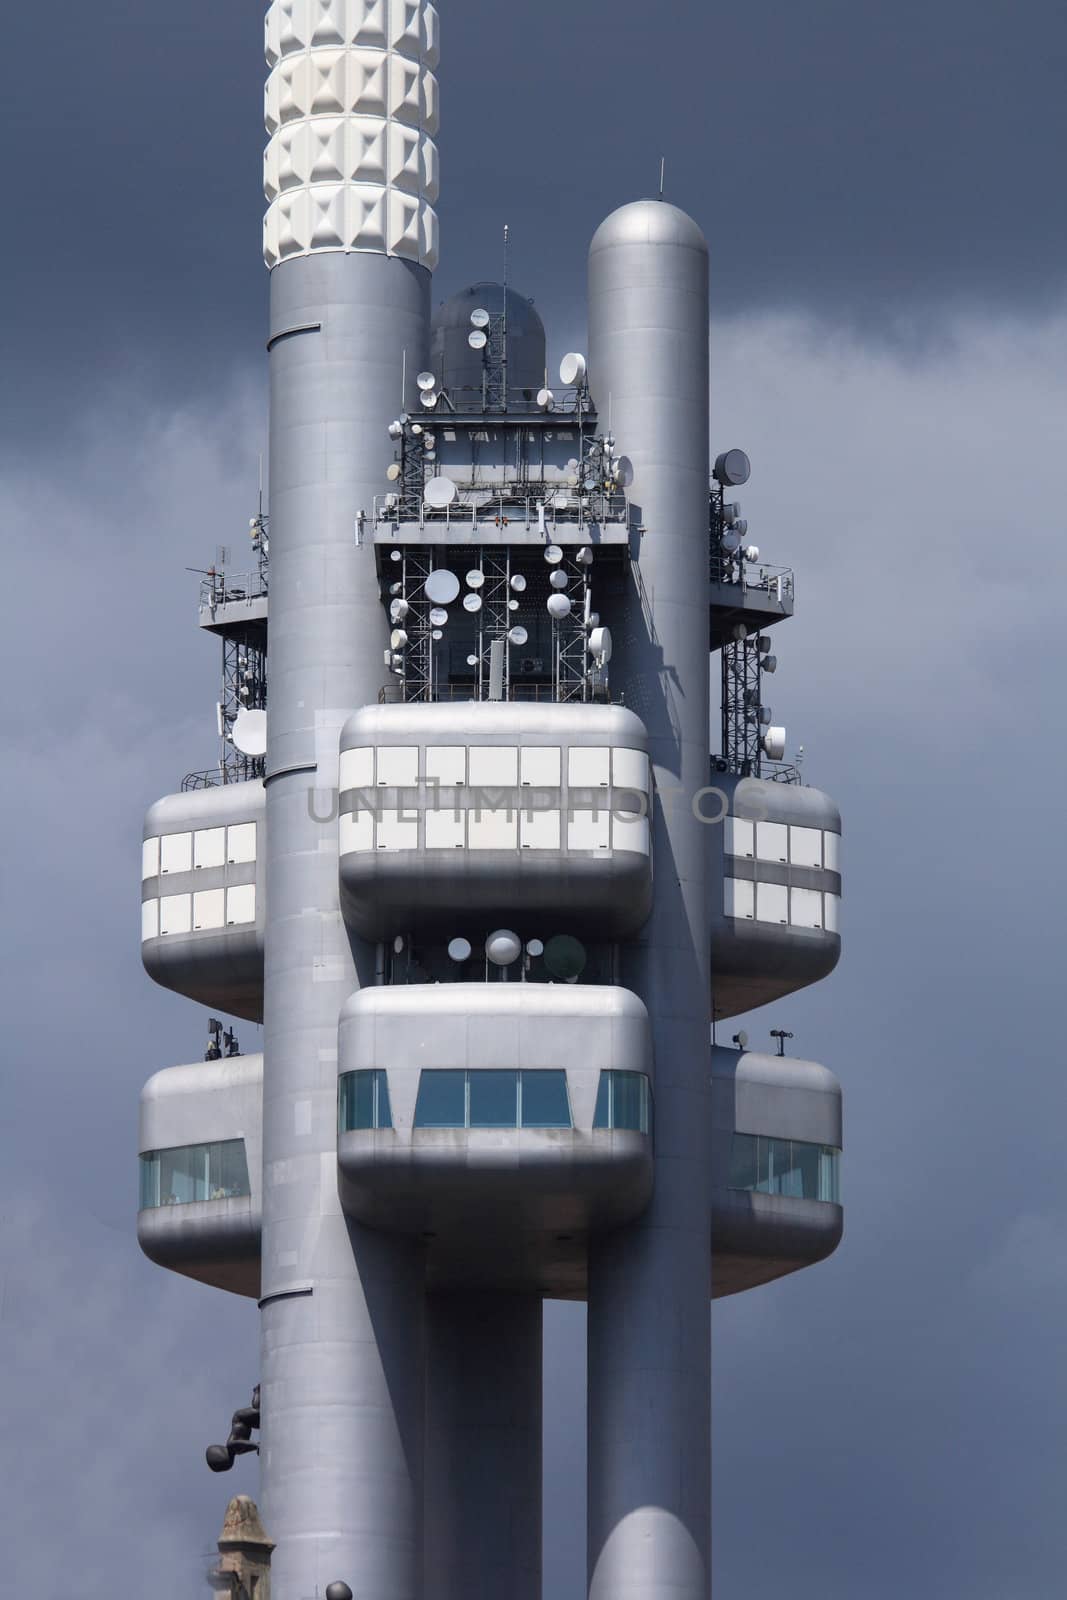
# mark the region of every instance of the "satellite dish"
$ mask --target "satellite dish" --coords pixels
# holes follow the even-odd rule
[[[528,941],[526,947],[526,951],[529,956],[535,958],[540,957],[544,952],[544,942],[536,938]]]
[[[582,547],[576,552],[575,559],[581,566],[590,566],[594,561],[593,551],[588,547]]]
[[[722,537],[720,543],[724,552],[731,555],[736,554],[740,548],[741,542],[741,538],[736,529],[729,529]]]
[[[477,667],[479,658],[476,654],[470,654],[467,658],[467,665],[473,668]]]
[[[552,504],[557,509],[566,509],[569,503],[569,498],[566,492],[560,491],[553,498]]]
[[[554,589],[561,590],[565,590],[569,582],[568,575],[561,568],[557,568],[550,573],[550,584]]]
[[[473,350],[480,351],[484,351],[488,343],[487,333],[476,327],[468,336],[468,344]]]
[[[386,472],[387,479],[391,482],[396,482],[401,477],[401,468],[399,463],[394,462],[389,465]]]
[[[447,610],[442,607],[436,606],[430,609],[429,619],[432,627],[436,629],[442,628],[447,624],[449,616]]]
[[[780,761],[784,758],[786,742],[786,728],[779,726],[768,727],[761,740],[761,744],[764,754],[771,760]]]
[[[547,388],[543,388],[538,392],[537,399],[537,404],[542,411],[550,412],[554,410],[555,404],[555,396],[551,390]]]
[[[586,621],[586,626],[591,629],[600,625],[600,617],[599,612],[591,611]]]
[[[452,479],[442,476],[434,476],[426,484],[424,490],[424,502],[433,509],[445,509],[455,501],[458,492],[456,484]]]
[[[624,455],[618,460],[615,478],[620,487],[624,489],[628,488],[632,485],[634,478],[634,471],[631,459]]]
[[[733,526],[741,516],[741,506],[739,502],[733,502],[731,503],[725,503],[723,507],[723,521],[726,526]]]
[[[550,544],[544,549],[544,558],[550,565],[557,565],[563,560],[563,551],[558,545]]]
[[[440,641],[443,637],[443,631],[439,628],[433,628],[431,636],[434,641]]]
[[[746,1030],[740,1030],[734,1037],[734,1042],[738,1045],[739,1049],[743,1050],[747,1049],[749,1042],[749,1036]]]
[[[470,958],[472,951],[472,946],[467,939],[460,937],[451,940],[448,945],[448,955],[453,962],[462,963]]]
[[[398,623],[402,621],[408,614],[410,610],[409,604],[404,598],[393,599],[390,605],[390,617],[393,622]]]
[[[435,390],[423,391],[419,399],[424,408],[431,410],[437,407],[440,396]]]
[[[422,371],[417,376],[416,380],[417,386],[420,391],[430,391],[434,389],[436,384],[436,379],[434,373],[430,371]]]
[[[262,757],[267,751],[266,711],[259,709],[241,708],[237,713],[232,732],[232,741],[237,750],[249,757]]]
[[[463,602],[463,606],[466,611],[470,613],[475,613],[481,610],[483,602],[481,597],[478,593],[470,592],[464,596]]]
[[[739,643],[747,639],[748,635],[748,627],[743,623],[739,623],[734,625],[731,631],[733,639]]]
[[[511,599],[508,603],[508,609],[511,611],[515,611],[519,610],[519,601],[516,599]]]
[[[484,584],[485,580],[484,573],[479,569],[473,569],[466,574],[466,584],[472,589],[480,589]]]
[[[523,574],[519,573],[513,575],[510,580],[510,587],[517,593],[521,593],[525,591],[527,587],[527,582],[526,578]]]
[[[597,627],[592,630],[587,641],[587,648],[600,666],[605,666],[611,661],[613,646],[610,630],[605,627]]]
[[[569,597],[564,594],[555,592],[548,597],[547,608],[551,616],[556,620],[562,620],[570,614],[572,607],[572,603]]]
[[[518,959],[522,952],[522,942],[514,932],[503,928],[490,934],[486,941],[485,952],[489,961],[496,966],[503,967],[510,965]]]
[[[778,666],[778,661],[775,655],[771,654],[764,656],[762,663],[762,670],[773,675],[776,671]]]
[[[390,647],[392,651],[396,652],[404,650],[408,643],[408,634],[402,629],[397,628],[391,632],[390,641]]]
[[[395,420],[389,424],[388,431],[389,436],[395,439],[401,437],[403,433],[403,425],[399,420]]]
[[[528,632],[523,626],[515,626],[509,631],[508,636],[509,641],[513,646],[520,647],[524,645],[528,642]]]
[[[751,465],[747,454],[739,449],[733,449],[720,454],[714,465],[713,474],[717,482],[726,487],[736,487],[745,484],[750,477]]]
[[[461,586],[458,577],[448,569],[433,569],[425,580],[425,592],[428,600],[435,606],[444,606],[453,602],[459,594]]]
[[[739,518],[732,524],[733,529],[742,540],[747,534],[749,525],[747,519]]]
[[[489,326],[490,320],[490,316],[488,311],[482,308],[478,308],[471,313],[470,319],[472,326],[476,329],[483,330]]]
[[[771,708],[765,706],[760,708],[758,715],[758,719],[760,724],[765,727],[769,727],[771,723],[773,713]]]
[[[750,545],[745,548],[744,553],[745,560],[751,563],[758,562],[760,553],[759,547],[755,545]]]
[[[560,380],[566,387],[579,386],[583,383],[587,370],[585,357],[578,352],[572,352],[565,355],[560,366]]]
[[[416,422],[412,424],[412,433],[420,436],[423,431],[421,424]]]
[[[403,559],[401,550],[393,550],[390,555],[390,559],[394,562],[398,562]]]
[[[558,935],[548,940],[543,953],[546,966],[552,976],[562,981],[574,982],[581,974],[587,963],[587,953],[580,941],[570,935]]]

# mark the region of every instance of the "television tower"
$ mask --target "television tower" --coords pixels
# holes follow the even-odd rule
[[[826,1258],[840,1239],[841,1090],[827,1069],[779,1054],[711,1044],[711,1022],[752,1010],[827,975],[839,959],[840,816],[830,799],[802,782],[764,699],[772,627],[793,613],[792,574],[762,562],[731,492],[750,472],[739,449],[709,460],[708,247],[696,222],[662,199],[627,204],[600,224],[589,251],[589,355],[569,353],[550,388],[540,316],[509,284],[477,283],[429,312],[438,245],[438,16],[428,0],[273,0],[267,11],[266,259],[271,281],[269,497],[252,524],[248,571],[217,564],[203,579],[199,624],[223,643],[220,762],[150,808],[143,833],[143,962],[154,979],[225,1016],[263,1023],[263,1055],[239,1055],[235,1031],[213,1017],[208,1060],[158,1071],[142,1093],[139,1241],[159,1264],[259,1302],[262,1332],[259,1390],[210,1459],[218,1470],[257,1447],[275,1600],[305,1600],[346,1584],[359,1600],[539,1600],[541,1589],[541,1331],[545,1297],[588,1301],[588,1555],[590,1600],[705,1600],[710,1591],[710,1302]],[[709,652],[722,656],[722,747],[710,754]]]

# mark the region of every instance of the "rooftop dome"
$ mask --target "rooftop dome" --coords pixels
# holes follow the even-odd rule
[[[448,389],[481,387],[483,375],[483,356],[469,347],[468,338],[472,328],[471,313],[480,308],[497,317],[504,311],[506,293],[508,328],[508,389],[527,388],[535,392],[543,385],[546,362],[546,338],[543,323],[532,301],[497,283],[479,282],[461,291],[441,304],[434,314],[431,327],[431,366],[441,386]]]

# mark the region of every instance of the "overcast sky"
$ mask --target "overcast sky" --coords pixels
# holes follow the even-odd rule
[[[442,3],[443,256],[436,297],[499,270],[502,223],[511,224],[515,283],[539,302],[557,351],[584,339],[584,249],[603,213],[654,186],[665,153],[669,195],[705,226],[713,252],[714,444],[745,446],[755,462],[744,510],[766,556],[797,568],[798,615],[777,643],[775,708],[845,817],[845,961],[831,981],[747,1021],[756,1044],[776,1025],[844,1080],[846,1240],[831,1262],[715,1308],[716,1581],[723,1600],[1047,1600],[1064,1587],[1067,1282],[1061,981],[1064,783],[1062,668],[1067,244],[1061,168],[1067,141],[1067,12],[1050,2],[751,0],[742,5],[544,0],[535,7]],[[195,567],[245,534],[263,441],[265,274],[258,256],[262,6],[55,1],[5,16],[4,430],[0,458],[7,601],[3,634],[5,1056],[0,1193],[0,1480],[6,1488],[0,1590],[107,1600],[135,1574],[158,1570],[157,1600],[194,1597],[230,1492],[256,1490],[253,1464],[215,1480],[201,1458],[258,1377],[256,1309],[148,1266],[133,1240],[137,1093],[151,1071],[202,1054],[203,1012],[149,984],[138,962],[138,836],[146,805],[213,760],[217,654],[195,631]],[[580,1310],[550,1307],[546,1600],[582,1600]]]

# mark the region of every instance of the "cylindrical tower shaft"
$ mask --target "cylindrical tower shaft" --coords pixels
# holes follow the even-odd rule
[[[541,1600],[542,1435],[542,1302],[539,1294],[465,1291],[433,1294],[427,1299],[427,1378],[425,1506],[425,1564],[422,1600],[471,1600],[475,1596]]]
[[[708,484],[709,480],[708,263],[706,240],[688,216],[665,203],[641,202],[609,216],[593,240],[590,259],[590,372],[599,414],[609,418],[617,449],[632,461],[635,532],[629,586],[612,669],[613,684],[647,724],[655,779],[653,842],[656,903],[637,944],[624,948],[624,977],[650,1011],[655,1055],[655,1192],[649,1211],[633,1226],[591,1242],[589,1288],[589,1568],[591,1600],[706,1600],[710,1584],[710,1306],[709,830],[694,811],[694,798],[709,780]]]
[[[347,1223],[337,1196],[337,1031],[340,1006],[356,986],[373,978],[373,953],[349,940],[340,914],[335,806],[339,729],[348,713],[378,697],[386,639],[371,534],[364,538],[359,513],[370,513],[391,456],[387,427],[402,405],[402,371],[413,377],[426,358],[435,224],[424,190],[435,188],[435,102],[436,15],[429,4],[310,1],[298,7],[276,0],[267,13],[268,119],[266,254],[271,267],[270,692],[268,719],[262,1282],[262,1490],[265,1517],[277,1546],[272,1572],[274,1600],[303,1600],[341,1579],[365,1600],[417,1600],[421,1550],[422,1270],[419,1247]]]

